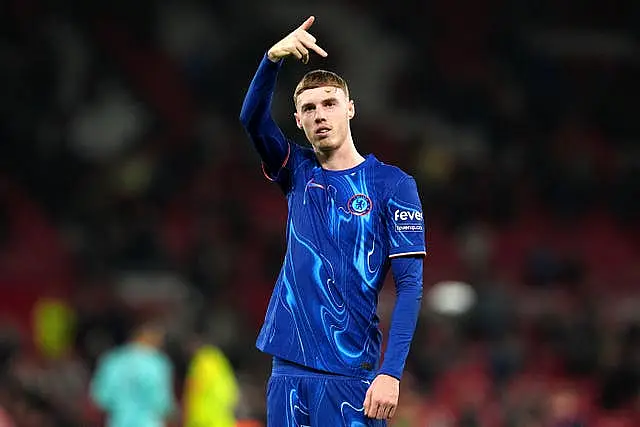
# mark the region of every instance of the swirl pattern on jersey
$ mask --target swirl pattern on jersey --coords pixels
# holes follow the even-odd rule
[[[368,379],[378,367],[382,337],[378,328],[377,305],[378,292],[389,267],[388,257],[391,246],[402,247],[397,237],[393,242],[389,239],[388,202],[389,194],[407,175],[388,166],[378,167],[381,163],[372,156],[356,168],[339,172],[325,171],[314,161],[301,159],[298,151],[294,156],[291,188],[287,193],[289,213],[287,224],[287,252],[267,312],[264,324],[257,342],[258,348],[277,357],[320,370]]]
[[[367,319],[357,319],[347,305],[354,291],[367,301],[373,310],[381,275],[383,254],[377,249],[373,223],[376,219],[368,186],[366,169],[353,174],[334,176],[313,176],[305,183],[301,209],[290,212],[287,237],[289,245],[281,276],[282,290],[280,294],[279,303],[289,316],[296,342],[292,341],[304,363],[317,362],[327,369],[334,367],[332,361],[337,359],[347,366],[357,366],[366,352],[373,352],[368,337],[354,337],[353,330],[367,330],[370,326],[370,312]],[[299,281],[302,276],[312,284],[314,294],[317,298],[304,298]],[[354,206],[348,206],[355,201],[361,204]]]

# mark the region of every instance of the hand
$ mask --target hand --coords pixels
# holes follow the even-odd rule
[[[323,57],[327,57],[328,53],[316,44],[316,38],[307,32],[315,20],[314,16],[310,16],[303,24],[274,45],[268,50],[267,55],[271,61],[276,62],[285,57],[292,55],[306,64],[309,60],[309,49],[314,51]]]
[[[368,417],[378,419],[391,419],[394,415],[397,407],[399,395],[399,380],[391,376],[384,374],[380,374],[374,380],[367,391],[364,402],[364,414]]]

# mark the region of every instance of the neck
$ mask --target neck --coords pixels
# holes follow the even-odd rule
[[[150,341],[143,338],[140,338],[133,341],[133,344],[139,347],[142,347],[151,349],[155,349],[156,347],[155,343],[150,342]]]
[[[350,136],[340,147],[334,150],[320,151],[322,150],[315,150],[315,153],[318,160],[323,169],[336,171],[350,169],[362,163],[365,159],[356,149]]]

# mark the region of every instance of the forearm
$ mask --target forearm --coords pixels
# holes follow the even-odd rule
[[[396,301],[392,317],[387,348],[379,374],[386,374],[400,379],[403,371],[415,330],[420,310],[422,295],[422,283],[423,261],[422,257],[400,257],[392,259],[392,270],[396,287]]]
[[[240,115],[240,120],[269,172],[276,172],[282,167],[286,160],[289,152],[289,145],[282,132],[272,118],[270,110],[278,72],[282,61],[275,63],[269,60],[265,54],[246,94]]]

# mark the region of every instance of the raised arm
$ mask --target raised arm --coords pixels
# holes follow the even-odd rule
[[[287,160],[290,148],[287,139],[272,118],[270,110],[278,72],[284,58],[291,55],[307,63],[309,56],[309,50],[313,50],[322,56],[327,56],[326,52],[315,44],[316,38],[307,32],[314,21],[314,17],[309,17],[303,24],[270,48],[263,58],[245,96],[240,115],[240,120],[261,157],[268,175],[273,176],[283,167]]]

